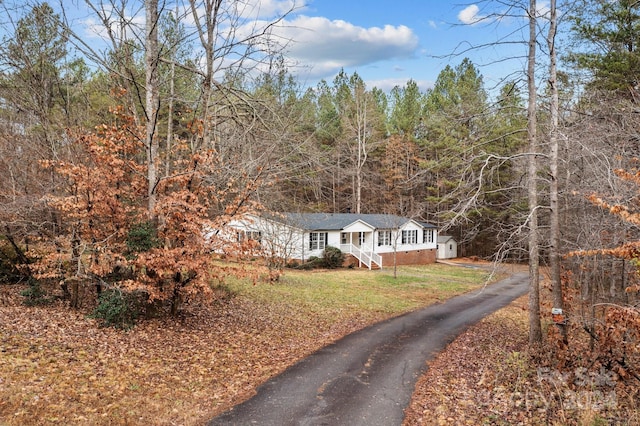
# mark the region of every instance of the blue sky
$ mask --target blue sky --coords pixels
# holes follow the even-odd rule
[[[448,0],[306,0],[306,4],[287,17],[288,35],[293,40],[289,48],[289,56],[294,63],[305,66],[305,70],[300,70],[301,77],[311,82],[321,78],[331,80],[342,67],[349,75],[355,71],[363,78],[369,87],[375,86],[387,91],[396,85],[402,86],[410,79],[415,80],[423,90],[432,86],[438,74],[447,64],[455,66],[467,56],[478,66],[488,88],[499,83],[505,76],[524,70],[525,62],[522,57],[526,52],[526,44],[510,44],[469,50],[468,47],[494,43],[498,40],[525,40],[528,35],[523,8],[508,9],[497,2],[462,3]],[[279,0],[267,0],[262,3],[274,3]],[[503,61],[508,57],[518,57],[511,60]]]
[[[471,59],[483,75],[487,89],[491,90],[507,76],[524,78],[527,31],[524,6],[530,2],[523,0],[513,0],[518,6],[508,9],[505,1],[479,0],[475,3],[462,0],[243,0],[236,3],[225,0],[236,5],[242,5],[244,17],[265,24],[291,10],[274,30],[281,40],[289,40],[286,53],[289,68],[305,85],[314,86],[321,79],[331,81],[342,68],[350,75],[355,71],[364,79],[370,89],[374,86],[389,92],[395,85],[402,86],[410,79],[415,80],[423,91],[432,86],[440,72],[446,65],[457,66],[466,56]],[[144,20],[142,1],[133,0],[132,22],[140,28]],[[79,20],[88,30],[98,22],[88,13]],[[477,49],[469,49],[473,46],[491,45],[497,41],[519,41],[519,43],[505,43]],[[539,13],[544,13],[548,0],[538,0]],[[73,4],[81,8],[83,4],[73,0]],[[246,26],[255,30],[255,22]],[[167,0],[168,9],[175,2]],[[71,0],[63,0],[63,4],[68,5]],[[187,2],[177,2],[183,7]]]

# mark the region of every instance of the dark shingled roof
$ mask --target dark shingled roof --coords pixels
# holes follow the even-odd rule
[[[394,215],[386,214],[364,214],[342,213],[280,213],[281,217],[275,219],[294,226],[307,230],[341,230],[359,220],[364,222],[376,229],[391,229],[400,227],[411,220],[411,219]],[[415,221],[425,228],[435,228],[435,226],[427,223]]]

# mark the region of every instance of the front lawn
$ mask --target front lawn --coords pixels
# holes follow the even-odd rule
[[[375,271],[348,269],[325,271],[289,271],[275,284],[254,284],[231,279],[217,289],[221,297],[210,306],[191,308],[181,317],[146,321],[127,332],[98,327],[84,312],[70,310],[60,304],[28,308],[20,305],[19,286],[0,285],[0,330],[0,425],[58,424],[127,425],[197,425],[252,394],[256,386],[301,358],[351,332],[377,321],[483,286],[488,275],[484,270],[441,265],[398,268],[398,277],[394,279],[392,270]]]

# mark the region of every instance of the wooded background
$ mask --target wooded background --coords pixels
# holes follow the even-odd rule
[[[612,300],[627,307],[634,306],[638,228],[639,85],[640,5],[637,1],[580,0],[557,6],[539,7],[534,0],[499,2],[510,6],[504,16],[489,15],[483,19],[487,25],[505,16],[520,17],[529,39],[518,40],[527,51],[527,74],[507,74],[499,86],[487,87],[477,66],[470,59],[453,55],[432,88],[422,92],[413,79],[387,93],[367,85],[359,75],[341,72],[332,80],[308,87],[285,67],[286,41],[274,38],[271,31],[286,15],[267,23],[250,20],[242,2],[215,0],[172,2],[146,1],[88,2],[108,41],[99,48],[86,43],[67,18],[70,3],[3,2],[0,84],[0,209],[5,279],[59,281],[65,298],[78,305],[78,287],[94,286],[98,295],[106,288],[144,289],[150,300],[170,300],[172,313],[193,294],[208,294],[208,283],[225,275],[229,270],[209,267],[211,248],[240,258],[256,247],[204,239],[202,229],[221,230],[236,216],[248,211],[277,211],[391,213],[433,223],[457,239],[461,256],[546,264],[562,259],[564,286],[597,295],[590,305]],[[553,271],[554,289],[561,290],[554,306],[563,306],[560,263]],[[134,8],[145,16],[145,27],[136,27],[127,14]],[[581,270],[579,282],[566,277],[568,270]],[[538,291],[537,269],[533,269],[532,290]],[[595,254],[593,263],[578,260]]]

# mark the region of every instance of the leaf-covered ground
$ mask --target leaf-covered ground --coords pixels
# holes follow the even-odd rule
[[[604,371],[596,372],[579,369],[575,371],[553,367],[554,361],[544,349],[533,354],[528,347],[527,299],[525,295],[503,309],[487,317],[463,333],[432,361],[428,363],[428,369],[418,382],[403,426],[426,425],[587,425],[640,425],[640,384],[634,380],[622,380],[614,374]],[[582,344],[577,336],[570,343],[577,345]]]
[[[20,287],[0,285],[0,425],[201,425],[216,414],[252,395],[256,386],[313,351],[371,323],[479,286],[483,279],[467,268],[447,268],[435,265],[427,270],[407,269],[399,280],[362,271],[336,272],[341,280],[316,273],[303,279],[292,275],[287,285],[266,287],[250,286],[244,292],[230,287],[233,297],[223,297],[213,305],[190,310],[179,318],[147,321],[126,332],[100,327],[82,311],[73,311],[60,304],[30,308],[21,305]],[[521,299],[472,327],[433,360],[417,388],[404,425],[427,424],[608,424],[613,423],[640,424],[638,411],[638,388],[607,379],[599,388],[570,385],[554,369],[540,370],[532,364],[527,350],[526,299]],[[436,282],[440,276],[442,284],[423,285]]]
[[[108,328],[100,328],[83,313],[71,312],[61,305],[26,309],[20,306],[2,307],[0,313],[0,424],[13,425],[52,424],[133,424],[182,425],[201,424],[216,412],[237,402],[253,392],[256,385],[282,370],[298,359],[375,319],[350,315],[332,322],[308,315],[296,315],[296,307],[283,305],[269,307],[242,297],[238,297],[178,320],[155,320],[142,323],[127,333]]]

